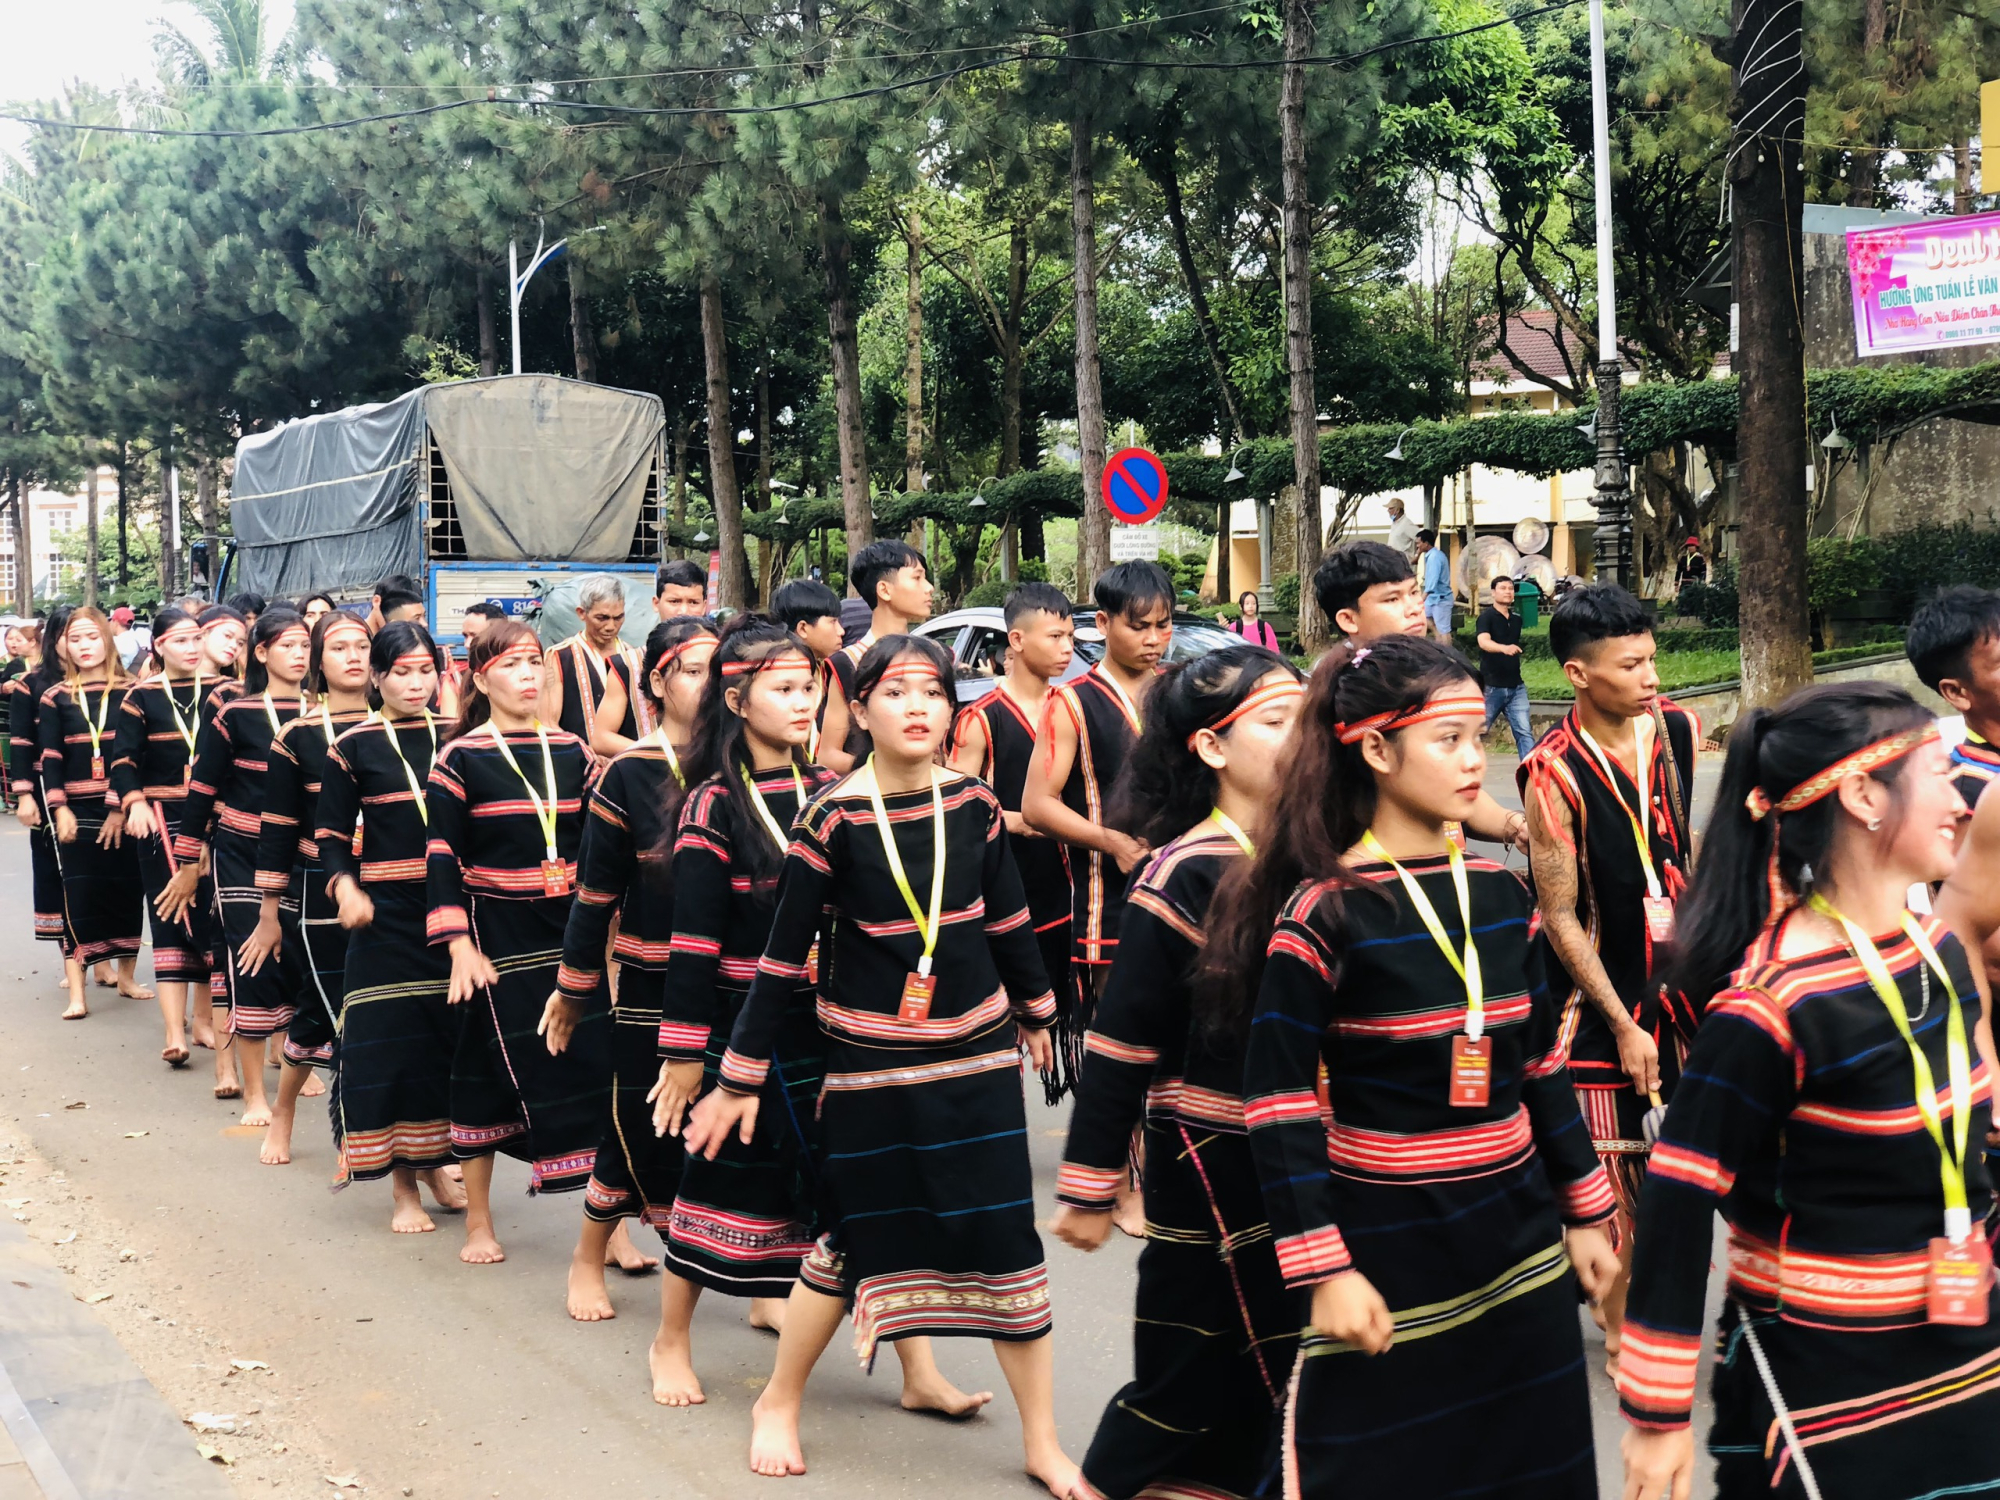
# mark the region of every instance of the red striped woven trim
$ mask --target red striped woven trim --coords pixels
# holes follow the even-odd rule
[[[1446,717],[1472,715],[1484,717],[1484,698],[1467,694],[1435,695],[1420,704],[1372,715],[1349,724],[1343,723],[1337,726],[1338,736],[1343,744],[1357,744],[1368,732],[1378,731],[1386,734],[1404,729],[1418,723]]]

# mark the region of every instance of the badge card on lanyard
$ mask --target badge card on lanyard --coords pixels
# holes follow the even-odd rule
[[[1468,881],[1463,855],[1456,844],[1447,841],[1446,849],[1464,932],[1463,954],[1451,943],[1435,908],[1417,880],[1391,856],[1371,830],[1363,835],[1363,847],[1374,857],[1391,866],[1442,955],[1464,983],[1467,1003],[1464,1029],[1452,1039],[1448,1097],[1452,1107],[1483,1108],[1489,1106],[1492,1068],[1492,1039],[1484,1033],[1482,968],[1472,929]]]
[[[535,727],[540,744],[547,794],[546,803],[518,764],[498,725],[490,725],[494,742],[526,791],[543,835],[545,850],[542,873],[545,896],[553,898],[570,895],[571,881],[567,866],[559,855],[557,843],[558,791],[549,739],[545,727],[538,723]]]
[[[872,760],[867,765],[867,783],[873,814],[891,874],[924,944],[915,972],[906,976],[897,1017],[906,1023],[928,1020],[936,987],[932,964],[940,930],[946,859],[946,836],[941,773],[934,767],[930,770],[933,811],[933,866],[928,916],[918,904],[896,844]]]
[[[1634,726],[1634,747],[1638,808],[1635,813],[1621,792],[1609,756],[1593,737],[1579,725],[1579,737],[1605,774],[1606,783],[1625,814],[1633,833],[1647,888],[1643,903],[1648,935],[1655,945],[1672,941],[1676,930],[1673,900],[1665,893],[1650,847],[1651,764],[1646,740]],[[1661,728],[1654,738],[1663,740],[1665,731]],[[1669,774],[1677,774],[1670,764]]]

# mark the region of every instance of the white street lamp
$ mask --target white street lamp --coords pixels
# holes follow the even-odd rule
[[[544,249],[545,230],[538,219],[538,237],[535,252],[525,272],[519,271],[517,245],[511,238],[509,245],[511,335],[513,375],[523,374],[520,326],[520,306],[525,287],[539,269],[563,255],[566,249],[567,237]],[[583,233],[602,232],[604,225],[585,229]]]

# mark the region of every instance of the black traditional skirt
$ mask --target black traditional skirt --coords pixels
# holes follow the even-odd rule
[[[450,963],[447,949],[426,944],[426,885],[419,879],[365,886],[375,907],[372,924],[347,934],[336,1070],[329,1107],[341,1155],[334,1184],[381,1178],[395,1169],[430,1170],[451,1162],[452,1063],[465,1008],[447,1004]]]
[[[1280,1417],[1303,1318],[1303,1302],[1283,1285],[1247,1140],[1239,1127],[1232,1131],[1154,1125],[1147,1132],[1144,1190],[1147,1242],[1139,1258],[1133,1348],[1133,1378],[1108,1402],[1082,1464],[1079,1500],[1130,1500],[1136,1496],[1213,1497],[1274,1494],[1279,1464]]]
[[[665,1237],[667,1267],[680,1277],[725,1294],[748,1297],[787,1297],[815,1238],[813,1115],[821,1083],[820,1038],[809,989],[800,989],[782,1027],[762,1095],[756,1132],[747,1146],[732,1132],[711,1162],[699,1155],[687,1158]],[[715,1087],[724,1051],[745,997],[743,990],[718,990],[719,1009],[704,1060],[703,1093]]]
[[[1988,1323],[1979,1327],[1930,1325],[1868,1331],[1806,1326],[1757,1311],[1751,1323],[1824,1500],[1918,1500],[1922,1497],[1972,1497],[2000,1494],[2000,1449],[1993,1437],[2000,1420],[2000,1298],[1992,1292]],[[1717,1330],[1717,1361],[1713,1378],[1714,1422],[1709,1439],[1719,1500],[1791,1500],[1806,1494],[1796,1462],[1780,1429],[1732,1298],[1725,1301]]]
[[[681,1179],[683,1151],[679,1138],[655,1135],[647,1096],[658,1079],[660,1068],[658,1038],[662,1012],[664,972],[621,965],[612,1017],[612,1072],[609,1114],[586,1191],[585,1214],[598,1222],[613,1222],[628,1216],[638,1216],[664,1236]]]
[[[55,845],[61,868],[64,901],[75,946],[70,955],[85,965],[137,955],[143,943],[144,901],[135,841],[123,838],[110,849],[95,842],[105,824],[107,809],[100,803],[73,808],[78,828],[73,842]]]
[[[451,1135],[454,1154],[465,1160],[501,1151],[531,1164],[530,1193],[583,1190],[591,1174],[609,1106],[611,1046],[609,1005],[601,998],[586,1013],[561,1056],[551,1057],[538,1029],[548,997],[554,993],[570,899],[499,900],[475,894],[469,902],[474,940],[500,977],[468,1003],[452,1066]]]
[[[181,919],[170,923],[160,918],[153,903],[164,890],[178,865],[169,852],[180,823],[179,803],[153,803],[152,809],[162,831],[137,843],[137,855],[154,950],[153,965],[155,980],[208,986],[210,980],[209,925],[213,896],[212,879],[202,877],[194,898]]]
[[[1541,1162],[1533,1155],[1499,1172],[1457,1181],[1371,1183],[1335,1176],[1335,1213],[1355,1264],[1385,1298],[1397,1322],[1391,1349],[1373,1358],[1346,1344],[1306,1333],[1296,1362],[1285,1419],[1285,1495],[1313,1500],[1413,1500],[1413,1496],[1478,1495],[1484,1500],[1594,1500],[1598,1493],[1585,1359],[1578,1315],[1579,1295]]]
[[[280,950],[253,975],[242,971],[238,956],[260,922],[263,895],[255,888],[256,840],[218,826],[210,846],[217,916],[211,926],[212,962],[226,980],[215,1001],[231,1010],[231,1033],[247,1041],[262,1041],[287,1029],[297,1010],[298,992],[303,966],[297,946],[298,905],[291,892],[280,898],[280,922],[284,932]]]
[[[30,832],[30,843],[35,935],[37,940],[61,943],[66,956],[74,946],[67,923],[63,879],[53,834],[45,820]]]
[[[801,1268],[801,1277],[816,1290],[852,1298],[857,1352],[868,1367],[880,1341],[923,1335],[1026,1341],[1046,1335],[1052,1325],[1047,1276],[1036,1228],[1020,1056],[1010,1013],[972,1036],[942,1046],[883,1048],[829,1035],[821,1120],[827,1194],[835,1225]]]
[[[332,1064],[343,998],[347,935],[338,922],[338,905],[326,892],[326,872],[316,861],[293,869],[290,896],[300,909],[296,944],[287,943],[287,963],[297,962],[293,971],[296,1011],[286,1030],[282,1053],[286,1061],[300,1066]]]

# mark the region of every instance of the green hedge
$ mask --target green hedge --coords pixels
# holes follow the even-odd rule
[[[1653,633],[1661,657],[1676,653],[1716,651],[1740,652],[1739,636],[1736,628],[1660,629]],[[1553,660],[1545,624],[1532,631],[1524,631],[1521,640],[1524,661]],[[1476,630],[1469,624],[1454,633],[1454,642],[1460,651],[1477,661]]]

